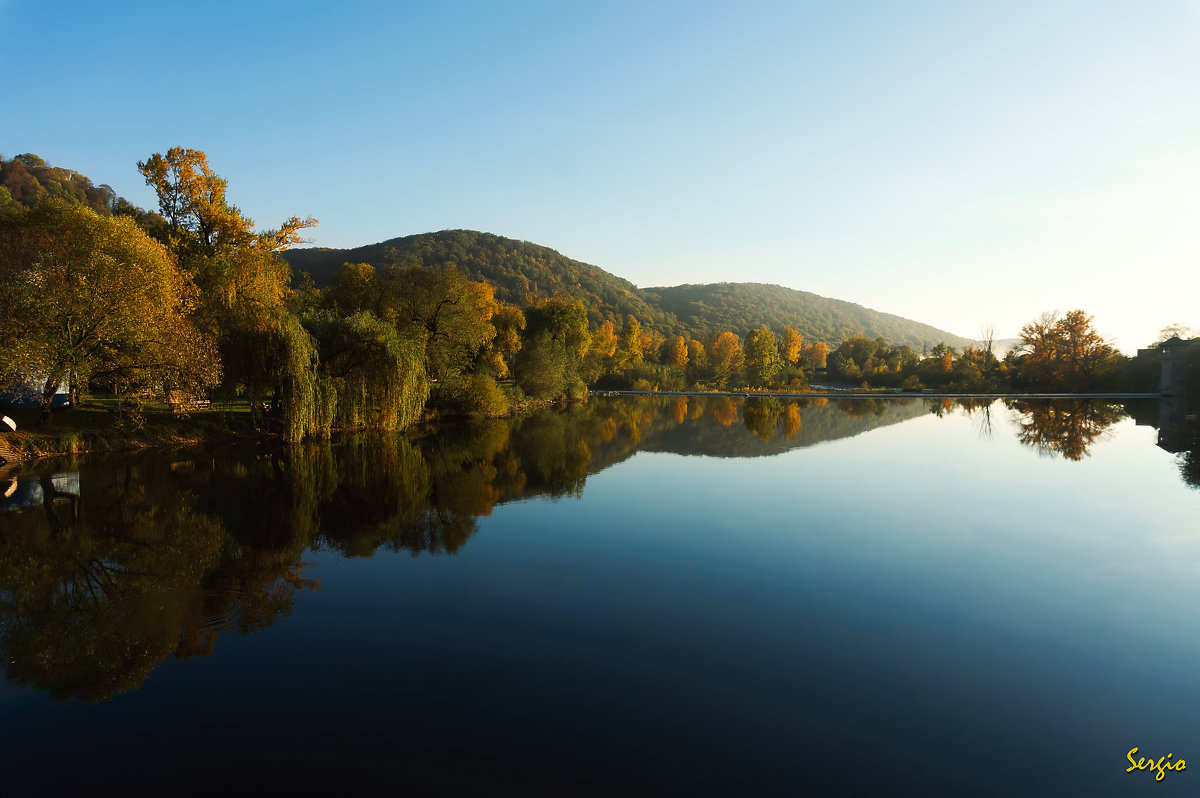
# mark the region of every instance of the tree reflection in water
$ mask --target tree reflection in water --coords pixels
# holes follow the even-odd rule
[[[1185,483],[1200,490],[1200,398],[1185,396],[1177,399],[1172,415],[1181,418],[1174,431],[1179,447],[1177,453],[1181,477]]]
[[[1103,438],[1108,428],[1127,415],[1121,403],[1099,400],[1040,400],[1010,399],[1005,401],[1009,409],[1013,411],[1019,425],[1018,438],[1022,444],[1029,446],[1046,456],[1059,456],[1072,461],[1078,461],[1087,456],[1094,442]]]
[[[299,592],[321,586],[306,573],[305,553],[325,550],[346,557],[371,557],[378,551],[436,555],[458,553],[499,503],[541,496],[581,496],[587,477],[645,450],[724,458],[772,455],[920,417],[931,410],[925,402],[859,397],[836,401],[694,396],[589,401],[505,421],[431,427],[409,435],[355,435],[318,445],[289,448],[245,447],[172,458],[160,456],[88,458],[18,474],[31,498],[0,514],[0,647],[7,679],[64,700],[100,701],[138,686],[164,659],[212,655],[222,633],[246,634],[266,628],[292,612]],[[1086,402],[1010,402],[1019,415],[1022,443],[1075,460],[1123,413],[1117,404]],[[963,406],[964,413],[986,413],[987,407]],[[62,471],[77,471],[78,479],[60,480]],[[949,408],[938,401],[933,411],[943,413]]]

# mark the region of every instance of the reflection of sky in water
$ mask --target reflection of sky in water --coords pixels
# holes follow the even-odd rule
[[[686,757],[698,746],[707,753],[696,784],[737,786],[719,763],[733,758],[751,769],[742,786],[855,789],[883,794],[902,784],[962,794],[1128,794],[1163,786],[1123,773],[1124,753],[1133,746],[1200,756],[1194,721],[1200,705],[1191,677],[1199,663],[1200,494],[1181,485],[1174,459],[1155,447],[1154,430],[1122,422],[1079,463],[1044,457],[1017,443],[1007,412],[996,408],[993,437],[980,437],[978,419],[925,417],[850,439],[768,458],[717,460],[644,453],[590,479],[581,499],[524,503],[499,508],[454,563],[439,563],[415,591],[434,590],[456,622],[473,628],[471,606],[487,607],[489,658],[511,658],[573,696],[591,684],[624,683],[636,699],[624,707],[646,727],[660,755]],[[375,561],[356,574],[355,596],[385,602],[398,578],[391,562]],[[839,764],[837,778],[813,770],[824,757]],[[693,723],[711,731],[690,742],[682,727]],[[552,666],[538,657],[552,635]],[[780,762],[796,763],[793,782]],[[605,713],[588,703],[592,723]],[[584,677],[563,682],[560,669]],[[612,743],[596,731],[596,745]]]
[[[581,496],[497,504],[455,556],[343,558],[332,551],[309,552],[321,589],[297,594],[292,615],[250,636],[225,638],[211,659],[165,662],[137,690],[95,707],[7,697],[2,731],[20,757],[98,759],[138,749],[151,774],[203,761],[233,775],[273,768],[277,782],[320,787],[392,783],[380,763],[402,766],[409,784],[478,789],[511,783],[557,787],[563,793],[775,794],[1132,795],[1186,792],[1195,773],[1169,774],[1164,784],[1123,770],[1129,748],[1200,759],[1200,696],[1192,682],[1200,662],[1200,493],[1181,484],[1175,458],[1155,446],[1155,430],[1121,420],[1078,463],[1041,455],[1017,442],[1011,414],[997,404],[988,437],[978,415],[921,416],[850,437],[756,458],[699,457],[644,450],[588,478]],[[278,775],[280,762],[305,761],[304,779]],[[64,744],[63,727],[87,745]],[[226,751],[257,752],[231,761]]]

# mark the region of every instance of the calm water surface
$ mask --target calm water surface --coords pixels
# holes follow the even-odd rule
[[[771,794],[1080,795],[1197,794],[1200,790],[1200,512],[1194,420],[1156,404],[849,400],[796,402],[692,398],[594,400],[510,423],[448,427],[411,436],[360,436],[296,450],[250,447],[58,461],[0,474],[0,649],[6,680],[0,687],[0,748],[6,796],[65,792],[281,793]],[[1125,772],[1132,747],[1189,761],[1182,773]]]

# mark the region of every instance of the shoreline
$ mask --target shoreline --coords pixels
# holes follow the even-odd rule
[[[161,436],[134,435],[118,439],[112,430],[90,430],[56,429],[52,427],[44,431],[7,433],[0,436],[0,466],[5,470],[48,458],[120,452],[133,452],[151,449],[187,448],[230,441],[268,441],[281,438],[278,434],[270,432],[222,430],[214,434],[184,435],[165,431]],[[1169,398],[1167,394],[1142,392],[1134,393],[1053,393],[1047,392],[1025,393],[1006,392],[988,393],[966,393],[879,391],[866,392],[847,389],[800,392],[776,391],[656,391],[606,390],[590,391],[586,398],[631,397],[714,397],[802,399],[1001,399],[1012,398],[1035,399],[1095,399],[1132,400]],[[501,417],[510,417],[557,404],[554,400],[529,403]],[[472,416],[436,416],[424,418],[413,426],[447,421],[470,420]],[[367,428],[349,428],[330,431],[340,435],[372,431]]]

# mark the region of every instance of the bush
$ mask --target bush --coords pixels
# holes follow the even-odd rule
[[[503,415],[511,411],[514,403],[492,377],[482,374],[454,376],[443,380],[437,385],[437,390],[431,398],[431,405],[446,415],[485,416],[491,417]]]

